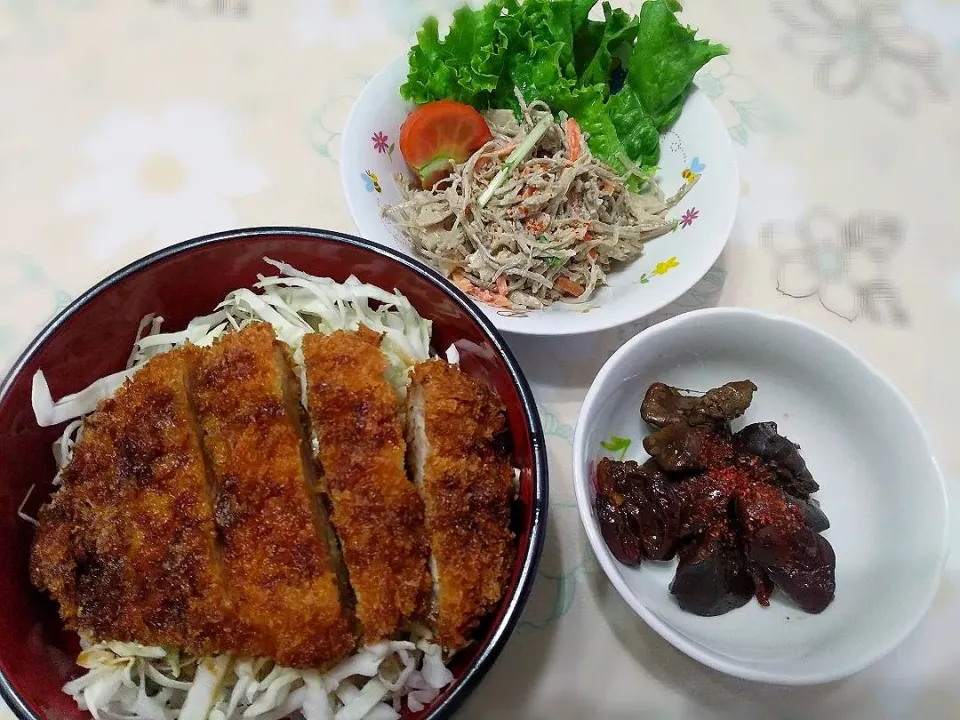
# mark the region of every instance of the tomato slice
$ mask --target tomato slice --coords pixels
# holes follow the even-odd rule
[[[441,100],[423,105],[412,112],[400,128],[399,145],[402,155],[425,189],[432,187],[436,182],[450,174],[453,164],[463,163],[478,149],[493,137],[483,116],[473,107],[451,100]]]

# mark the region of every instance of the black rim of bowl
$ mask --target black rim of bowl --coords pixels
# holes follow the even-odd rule
[[[215,233],[188,240],[155,252],[131,263],[94,285],[48,322],[14,364],[0,388],[0,402],[5,400],[15,379],[21,374],[25,366],[47,342],[52,334],[78,310],[94,298],[120,281],[156,263],[187,250],[244,238],[283,235],[291,235],[336,242],[383,255],[421,275],[444,290],[486,333],[504,360],[520,396],[527,425],[531,433],[531,443],[534,462],[533,515],[529,546],[526,552],[515,592],[506,609],[501,623],[494,631],[487,646],[481,651],[454,689],[424,720],[440,720],[451,716],[479,684],[503,649],[516,626],[533,585],[545,538],[548,504],[548,473],[544,437],[537,407],[531,390],[515,358],[500,333],[479,308],[447,279],[421,262],[397,251],[348,234],[304,227],[265,226]],[[19,720],[44,720],[30,709],[4,672],[0,671],[0,694]]]

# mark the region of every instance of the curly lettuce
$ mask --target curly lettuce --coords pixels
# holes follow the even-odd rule
[[[539,100],[574,117],[589,136],[589,145],[596,156],[615,168],[624,169],[627,161],[639,167],[653,167],[659,160],[659,136],[678,119],[697,71],[711,59],[728,52],[725,46],[696,38],[696,32],[676,19],[681,8],[677,0],[646,0],[637,17],[603,2],[603,20],[588,17],[598,0],[492,0],[478,11],[465,6],[456,11],[447,34],[441,39],[436,18],[427,18],[409,54],[409,76],[399,91],[404,98],[419,104],[449,98],[483,109],[505,107],[520,109],[515,92],[518,88],[527,102]]]

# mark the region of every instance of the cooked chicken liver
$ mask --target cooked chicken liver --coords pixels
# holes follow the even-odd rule
[[[756,423],[732,435],[728,422],[744,414],[757,387],[748,380],[727,384],[694,398],[660,382],[649,387],[641,411],[643,419],[661,429],[644,439],[644,447],[652,457],[643,464],[601,458],[596,471],[596,508],[602,535],[617,560],[633,567],[644,560],[666,560],[680,556],[671,591],[682,609],[705,617],[722,614],[746,604],[753,596],[765,607],[776,587],[805,612],[821,613],[834,598],[836,557],[828,541],[819,534],[831,525],[811,494],[819,489],[794,443],[778,434],[776,422]]]

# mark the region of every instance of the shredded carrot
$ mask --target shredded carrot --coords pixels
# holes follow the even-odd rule
[[[544,161],[529,162],[524,168],[521,173],[522,176],[528,176],[536,170],[541,170],[548,169],[550,166],[552,164]]]
[[[574,162],[580,158],[583,153],[583,137],[579,126],[575,118],[569,117],[566,122],[566,132],[568,143],[570,147],[570,160]]]
[[[509,289],[508,285],[508,281],[504,275],[497,276],[496,284],[498,293],[503,296],[506,296]]]
[[[464,292],[484,302],[500,308],[512,308],[512,303],[506,296],[506,278],[501,275],[497,281],[498,290],[501,290],[501,279],[503,282],[504,289],[500,292],[496,293],[479,288],[472,284],[460,270],[456,270],[451,274],[450,278],[457,287]]]
[[[549,225],[549,217],[542,213],[535,217],[525,220],[524,223],[525,228],[532,233],[539,235],[546,231],[546,230]]]
[[[591,248],[588,253],[589,257],[593,259],[597,259],[599,254],[596,248]]]
[[[463,273],[458,270],[451,274],[450,278],[457,287],[462,291],[469,294],[476,290],[475,286],[469,281]]]
[[[487,290],[475,289],[473,296],[482,301],[496,307],[505,308],[511,308],[512,304],[510,300],[504,296]]]
[[[581,296],[585,290],[581,285],[570,279],[564,276],[560,276],[555,280],[555,284],[563,293],[577,297]]]

